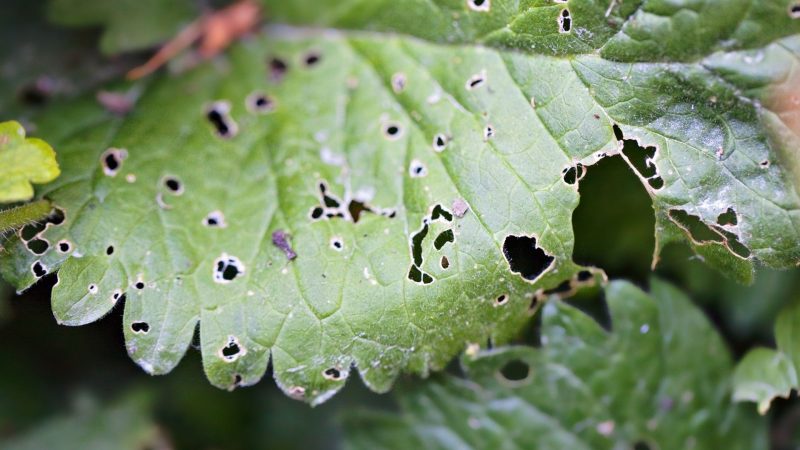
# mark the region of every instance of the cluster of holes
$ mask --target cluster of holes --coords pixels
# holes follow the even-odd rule
[[[235,136],[238,132],[238,126],[230,116],[231,104],[226,101],[216,101],[206,111],[206,117],[213,127],[217,136],[227,139]]]
[[[266,114],[274,111],[276,107],[277,103],[272,97],[260,92],[253,92],[245,99],[245,105],[248,111],[259,114]]]
[[[491,0],[467,0],[467,6],[472,10],[482,12],[488,12],[491,7]]]
[[[368,213],[375,214],[389,218],[397,217],[395,209],[383,209],[373,207],[362,201],[352,198],[346,201],[343,201],[329,191],[326,181],[320,181],[318,185],[319,190],[320,204],[312,208],[309,214],[310,219],[314,221],[323,219],[327,220],[338,218],[351,221],[357,224],[363,213]]]
[[[740,242],[738,237],[732,232],[726,229],[725,227],[737,226],[738,222],[738,216],[733,208],[729,208],[717,217],[717,223],[709,225],[704,222],[699,216],[693,215],[681,209],[670,209],[668,214],[671,220],[686,232],[694,242],[700,245],[713,243],[722,244],[732,252],[742,258],[746,259],[750,257],[751,253],[749,249]]]
[[[125,149],[109,148],[101,155],[100,161],[105,175],[111,177],[116,176],[122,168],[123,162],[127,157],[129,155]]]
[[[229,283],[245,273],[245,268],[242,262],[234,256],[224,254],[214,262],[213,278],[216,283],[225,284]]]
[[[423,248],[423,244],[429,232],[431,223],[437,221],[450,224],[453,220],[453,214],[437,203],[432,210],[430,216],[424,218],[422,228],[411,237],[411,244],[412,264],[409,270],[408,279],[417,283],[426,284],[432,284],[435,280],[431,275],[422,270],[422,267],[424,262],[422,252]],[[433,243],[436,250],[441,251],[444,246],[455,241],[455,236],[452,229],[448,229],[443,231],[436,236]],[[440,266],[444,269],[450,268],[450,262],[444,255],[440,261]]]
[[[558,18],[559,30],[560,33],[570,33],[572,28],[572,20],[571,15],[569,9],[563,9],[560,14]]]
[[[18,236],[32,254],[40,256],[45,254],[50,248],[50,242],[43,237],[43,233],[51,226],[58,226],[64,223],[65,219],[64,212],[58,208],[54,208],[48,216],[43,221],[26,225],[17,232]],[[41,278],[47,274],[48,268],[41,261],[35,261],[30,268],[31,272],[36,279]],[[71,250],[71,246],[67,250]]]
[[[536,237],[530,236],[522,236],[508,235],[505,239],[503,245],[503,253],[507,261],[512,272],[517,273],[525,279],[531,282],[535,282],[544,272],[551,268],[554,262],[554,257],[548,254],[542,249],[537,246],[537,241]]]

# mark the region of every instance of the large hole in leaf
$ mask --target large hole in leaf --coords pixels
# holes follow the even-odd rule
[[[507,363],[500,369],[499,373],[502,378],[508,381],[515,382],[521,382],[526,380],[530,374],[530,366],[526,363],[520,360],[512,360]]]
[[[655,242],[654,234],[655,220],[651,199],[639,179],[620,156],[606,158],[587,168],[586,176],[579,182],[580,204],[573,213],[572,221],[575,238],[573,258],[579,264],[596,266],[605,270],[611,278],[623,276],[642,284],[646,283],[649,276]]]
[[[503,243],[503,252],[505,257],[509,264],[511,271],[519,274],[527,280],[533,281],[538,277],[552,265],[554,261],[553,257],[537,246],[536,237],[508,235]]]

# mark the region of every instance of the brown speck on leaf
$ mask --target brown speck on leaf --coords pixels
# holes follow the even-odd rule
[[[97,92],[96,97],[97,101],[108,111],[117,115],[124,116],[132,110],[134,105],[134,101],[129,94],[115,92],[105,91],[101,91]]]
[[[598,114],[594,114],[593,117],[598,120],[600,119],[600,115]]]
[[[461,218],[465,215],[469,208],[469,207],[465,200],[459,198],[454,200],[452,205],[452,209],[453,213],[456,217]]]
[[[277,247],[283,251],[286,256],[288,260],[296,259],[297,255],[292,248],[289,242],[289,235],[282,230],[276,230],[272,235],[272,243]]]

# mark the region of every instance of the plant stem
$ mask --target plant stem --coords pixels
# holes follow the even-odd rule
[[[47,217],[52,210],[52,204],[47,200],[43,199],[29,203],[10,209],[0,211],[0,234],[18,229],[26,225],[40,221]]]

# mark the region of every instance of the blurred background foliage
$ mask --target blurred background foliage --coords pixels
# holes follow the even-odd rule
[[[334,449],[342,447],[341,413],[364,408],[396,409],[392,396],[370,393],[355,375],[344,390],[322,406],[312,409],[283,395],[268,376],[254,387],[228,392],[213,388],[202,373],[199,352],[193,348],[173,373],[162,377],[147,376],[126,355],[121,327],[121,308],[96,324],[72,329],[55,324],[48,301],[54,280],[51,276],[26,293],[17,295],[0,279],[0,448],[144,448],[241,449],[272,448]],[[0,92],[13,94],[0,96],[1,115],[22,120],[54,99],[90,92],[142,60],[143,54],[109,58],[100,55],[96,47],[100,31],[75,31],[51,27],[44,19],[42,0],[7,0],[0,15],[0,40],[20,43],[0,47]],[[576,237],[575,260],[605,269],[610,278],[627,279],[647,289],[654,245],[654,220],[650,197],[621,158],[613,156],[590,168],[580,184],[581,203],[573,216]],[[761,270],[753,286],[740,286],[703,265],[685,246],[667,247],[655,274],[683,289],[707,314],[726,339],[736,359],[756,345],[773,345],[772,328],[777,313],[786,305],[800,300],[800,270],[781,272]],[[775,450],[790,450],[800,444],[800,403],[795,397],[777,402],[770,412],[772,445]],[[529,335],[519,339],[532,342]]]

